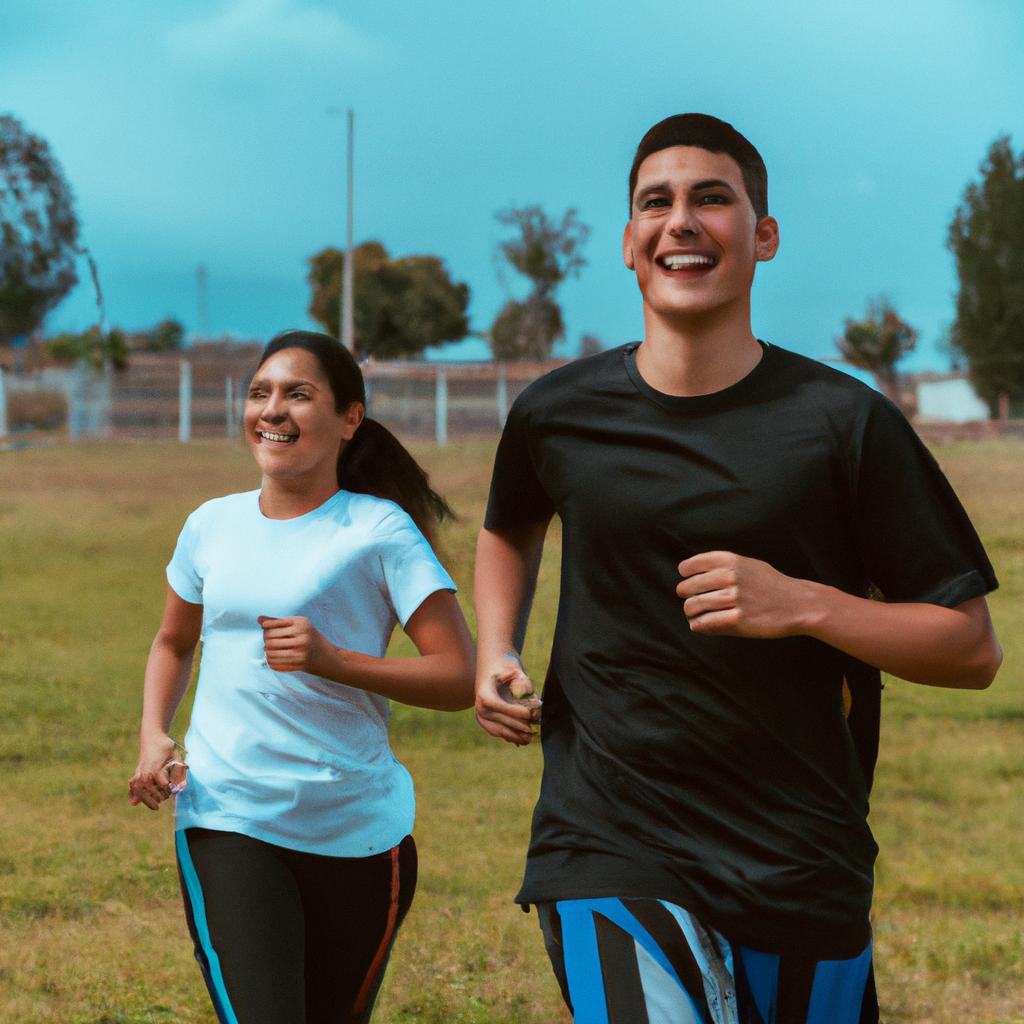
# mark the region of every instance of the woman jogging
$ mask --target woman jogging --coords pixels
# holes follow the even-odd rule
[[[414,460],[385,428],[364,416],[365,389],[359,368],[345,349],[329,336],[298,331],[279,335],[266,346],[250,387],[243,420],[247,442],[263,475],[260,490],[213,499],[188,516],[168,568],[168,602],[146,666],[139,765],[130,783],[130,801],[154,809],[176,792],[176,851],[188,925],[210,995],[221,1024],[338,1024],[368,1020],[396,932],[411,902],[416,876],[413,781],[390,751],[387,735],[388,700],[439,710],[459,710],[473,703],[473,646],[450,579],[423,536],[450,511]],[[194,651],[201,636],[203,653],[185,755],[167,733],[189,682]],[[414,641],[420,657],[384,658],[396,621]]]

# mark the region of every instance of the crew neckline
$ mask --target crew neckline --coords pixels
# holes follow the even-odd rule
[[[262,522],[274,524],[292,524],[316,518],[323,514],[335,503],[339,500],[340,496],[346,493],[343,489],[339,489],[318,506],[300,515],[286,518],[273,518],[264,514],[260,506],[261,489],[250,491],[257,515]]]
[[[719,390],[702,395],[686,396],[669,395],[654,388],[643,377],[638,368],[636,354],[642,342],[638,341],[627,344],[624,348],[623,358],[625,370],[634,387],[645,397],[662,407],[677,412],[706,412],[731,403],[736,398],[758,384],[768,371],[775,358],[776,347],[758,338],[758,343],[762,348],[762,357],[752,369],[737,381]]]

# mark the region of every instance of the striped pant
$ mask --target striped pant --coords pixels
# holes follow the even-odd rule
[[[856,959],[819,962],[805,956],[767,954],[731,943],[682,908],[661,900],[635,898],[601,898],[548,902],[537,907],[546,947],[565,1000],[578,1024],[878,1024],[878,1011],[873,982],[870,944]]]
[[[368,1022],[398,927],[410,905],[416,881],[417,855],[411,835],[388,852],[365,858],[335,858],[282,848],[238,833],[192,828],[176,832],[176,851],[185,910],[198,961],[220,1024],[364,1024]]]

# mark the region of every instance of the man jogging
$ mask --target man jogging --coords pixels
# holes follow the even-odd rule
[[[866,821],[878,734],[880,670],[923,685],[972,688],[989,686],[1001,659],[983,596],[998,584],[970,521],[935,462],[893,404],[849,376],[754,337],[750,320],[750,291],[756,264],[776,256],[779,226],[768,213],[766,169],[756,149],[727,123],[703,114],[683,114],[658,123],[641,140],[631,171],[623,255],[643,294],[644,339],[559,368],[529,387],[512,407],[499,448],[475,567],[479,642],[476,715],[489,734],[526,744],[541,710],[518,656],[548,522],[557,513],[563,528],[561,597],[543,704],[544,772],[519,903],[536,906],[555,973],[578,1024],[719,1024],[854,1024],[876,1020],[869,917],[876,846]]]

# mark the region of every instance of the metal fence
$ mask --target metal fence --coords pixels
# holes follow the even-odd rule
[[[32,374],[0,373],[0,439],[17,440],[18,435],[170,439],[187,440],[238,434],[246,388],[260,350],[251,346],[203,346],[184,353],[134,353],[126,370],[96,369],[81,365],[68,369],[49,368]],[[425,437],[444,445],[449,438],[499,433],[513,399],[532,381],[564,361],[519,363],[365,363],[362,367],[367,389],[368,413],[401,436]]]

